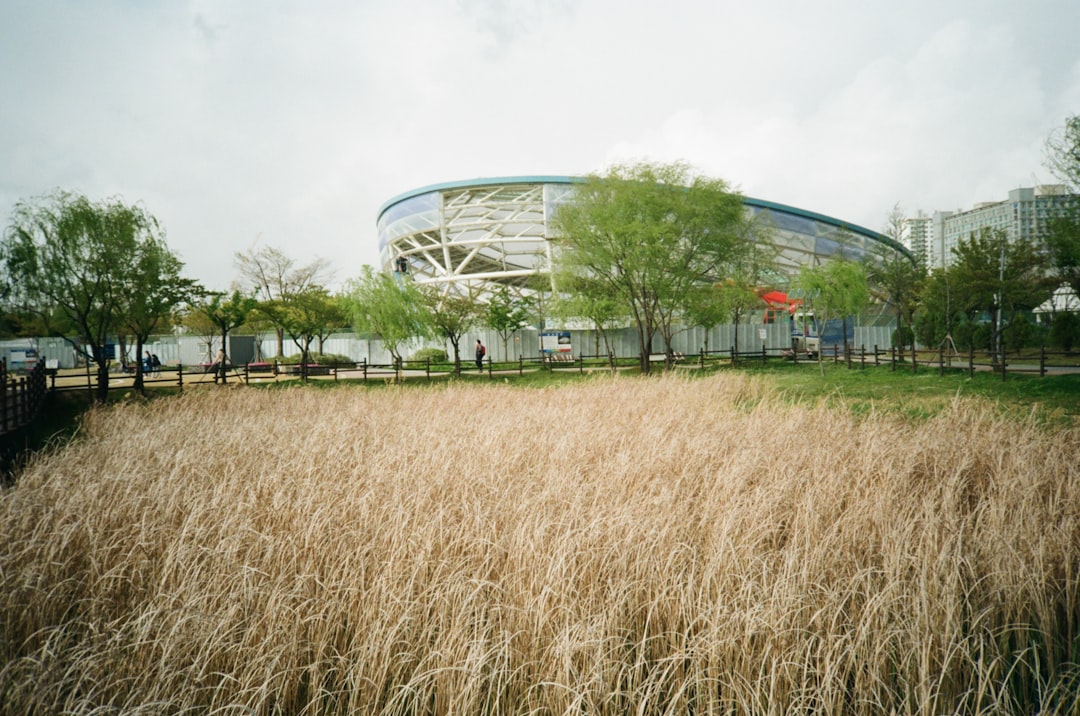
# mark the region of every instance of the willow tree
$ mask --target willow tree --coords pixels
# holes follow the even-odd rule
[[[686,299],[696,285],[721,279],[723,265],[742,247],[745,216],[742,198],[723,181],[694,174],[685,163],[660,164],[638,163],[614,166],[604,175],[591,175],[574,188],[574,196],[557,211],[553,223],[556,234],[553,272],[558,285],[561,277],[590,277],[576,287],[613,299],[624,308],[637,326],[641,370],[647,374],[654,336],[662,334],[665,353],[671,355],[675,319],[684,312]]]
[[[801,268],[796,280],[797,287],[803,292],[814,311],[815,321],[819,327],[819,337],[823,332],[826,321],[832,318],[844,318],[859,314],[869,305],[870,293],[865,266],[861,263],[838,258],[833,258],[820,265],[806,265]],[[817,354],[820,374],[825,375],[822,359],[824,345],[820,345]],[[847,336],[845,330],[844,338],[846,351]]]
[[[0,287],[7,303],[43,317],[61,318],[65,336],[96,364],[97,382],[95,401],[104,402],[108,395],[110,358],[106,347],[133,317],[136,325],[152,327],[177,296],[171,289],[181,289],[189,283],[179,277],[180,264],[165,248],[160,228],[152,216],[138,205],[128,205],[117,199],[95,202],[80,194],[59,191],[47,197],[18,203],[0,247],[0,262],[4,267]]]
[[[432,331],[423,296],[416,284],[409,280],[397,280],[389,274],[375,272],[371,266],[364,266],[360,277],[348,283],[344,300],[346,312],[352,319],[352,324],[357,333],[377,334],[397,365],[401,360],[401,346],[409,340],[430,335]]]

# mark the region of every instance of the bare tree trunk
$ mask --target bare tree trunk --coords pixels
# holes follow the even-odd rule
[[[98,361],[97,370],[97,382],[96,395],[95,399],[97,403],[102,404],[107,402],[109,387],[109,361],[104,355],[104,346],[102,346]]]

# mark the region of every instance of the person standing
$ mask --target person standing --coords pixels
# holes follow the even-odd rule
[[[214,383],[217,384],[220,377],[222,383],[224,384],[226,380],[225,357],[223,349],[219,349],[216,355],[212,368],[214,376]]]
[[[478,340],[477,338],[475,350],[475,360],[477,368],[482,371],[483,367],[483,360],[486,354],[486,349],[479,338]]]

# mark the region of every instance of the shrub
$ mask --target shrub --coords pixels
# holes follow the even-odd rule
[[[357,362],[347,356],[335,354],[317,353],[309,353],[308,358],[309,364],[331,365],[340,364],[352,364]],[[297,354],[283,357],[280,356],[275,359],[280,365],[296,365],[300,363],[301,358],[301,354]]]
[[[1050,332],[1050,340],[1054,346],[1070,353],[1074,346],[1080,344],[1080,314],[1069,312],[1060,312],[1054,317]]]
[[[448,362],[448,353],[443,349],[430,347],[421,349],[415,352],[409,360],[421,362],[428,360],[434,363],[443,363]]]

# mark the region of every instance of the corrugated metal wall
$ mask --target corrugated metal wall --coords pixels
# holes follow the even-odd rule
[[[718,326],[706,332],[703,328],[686,329],[673,336],[673,350],[696,355],[706,348],[710,353],[729,352],[737,339],[739,352],[759,351],[763,345],[770,352],[781,350],[791,345],[787,323],[773,324],[747,324]],[[484,342],[493,361],[516,360],[519,355],[528,358],[539,357],[540,332],[532,328],[518,331],[504,344],[497,332],[490,330],[475,331],[463,336],[460,344],[462,361],[473,361],[473,348],[477,338]],[[164,336],[151,339],[144,349],[158,355],[163,363],[193,365],[211,361],[220,341],[215,341],[210,348],[199,336]],[[636,357],[639,351],[636,329],[624,328],[608,332],[607,342],[594,330],[570,330],[572,350],[575,355],[604,355],[611,349],[618,357]],[[357,362],[366,361],[372,364],[389,364],[392,358],[380,340],[361,338],[350,332],[331,335],[324,343],[324,352],[346,356]],[[39,357],[57,359],[61,368],[76,367],[76,353],[73,347],[61,338],[38,338],[0,342],[0,355],[6,357],[10,351],[36,347]],[[888,350],[891,346],[892,326],[856,326],[853,345]],[[406,358],[425,347],[441,347],[452,357],[452,348],[449,343],[412,341],[401,350]],[[265,360],[277,353],[276,336],[271,332],[257,337]],[[299,354],[300,350],[291,340],[285,339],[284,352],[286,356]],[[663,340],[658,336],[653,341],[652,352],[663,351]]]

